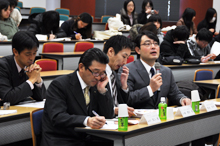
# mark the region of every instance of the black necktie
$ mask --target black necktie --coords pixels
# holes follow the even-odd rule
[[[113,71],[110,77],[111,79],[112,89],[112,93],[114,104],[115,106],[117,102],[114,100],[117,100],[117,92],[116,85],[116,81]]]
[[[157,100],[157,94],[158,96],[157,91],[154,92],[154,96],[153,99],[155,103]],[[155,72],[153,68],[150,69],[151,75],[152,78],[155,74]]]
[[[24,69],[22,69],[19,73],[20,83],[21,85],[24,81],[25,83],[26,77],[26,72],[25,74]]]

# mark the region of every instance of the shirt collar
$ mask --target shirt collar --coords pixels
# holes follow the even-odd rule
[[[153,65],[152,67],[146,63],[141,59],[140,60],[149,74],[150,74],[150,69],[153,68],[155,72],[155,67]]]
[[[110,76],[112,74],[112,70],[110,66],[107,64],[106,66],[106,70],[107,76]]]
[[[87,86],[87,85],[83,80],[79,74],[78,70],[77,72],[77,76],[79,80],[82,90],[84,90]]]
[[[19,74],[22,69],[17,63],[15,58],[14,56],[14,60],[18,71]]]

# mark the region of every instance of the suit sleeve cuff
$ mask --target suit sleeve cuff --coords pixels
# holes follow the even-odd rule
[[[85,126],[88,126],[87,123],[89,116],[87,116],[83,123]]]
[[[34,88],[34,86],[31,81],[27,80],[26,81],[29,85],[32,91]]]
[[[184,96],[184,98],[183,96],[180,100],[180,106],[181,104],[183,99],[188,98]]]
[[[127,90],[121,89],[126,93],[130,92],[129,91],[129,88],[125,89]]]
[[[150,86],[147,86],[147,87],[149,94],[150,97],[154,97],[152,96],[154,95],[152,90]]]
[[[42,87],[43,81],[42,79],[40,83],[35,83],[36,86],[40,88]]]

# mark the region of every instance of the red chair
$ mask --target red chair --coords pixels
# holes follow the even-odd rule
[[[128,63],[135,61],[134,60],[134,56],[132,55],[128,57],[127,62]]]
[[[94,43],[90,42],[76,42],[75,45],[74,52],[83,52],[94,47]]]
[[[52,71],[57,70],[57,61],[53,59],[39,59],[34,62],[39,65],[41,65],[39,66],[43,69],[40,71]]]
[[[57,43],[54,42],[50,43],[44,43],[43,46],[42,53],[53,52],[63,52],[64,50],[63,44],[61,43]]]

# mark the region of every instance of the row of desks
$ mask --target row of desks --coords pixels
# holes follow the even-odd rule
[[[159,145],[167,146],[176,145],[197,139],[216,134],[220,133],[220,107],[218,110],[210,112],[201,112],[193,116],[188,117],[184,118],[180,117],[177,117],[173,120],[162,121],[162,123],[156,124],[150,126],[146,124],[141,124],[129,126],[127,132],[120,132],[116,130],[111,130],[91,129],[79,127],[74,130],[81,132],[85,132],[89,134],[114,140],[114,145],[120,146],[131,145],[150,145],[154,146]],[[10,109],[17,109],[18,112],[13,114],[8,115],[0,116],[0,131],[1,129],[0,140],[1,138],[0,145],[31,138],[30,113],[37,108],[23,107],[11,106]],[[213,101],[217,101],[220,102],[220,98]]]

